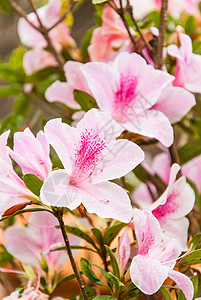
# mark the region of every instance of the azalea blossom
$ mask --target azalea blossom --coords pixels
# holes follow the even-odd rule
[[[9,157],[9,151],[7,147],[7,140],[10,132],[9,130],[5,132],[0,136],[0,218],[5,214],[11,214],[17,210],[24,208],[32,200],[34,201],[37,197],[28,189],[22,179],[17,175],[13,169],[12,163]]]
[[[125,222],[129,222],[132,214],[132,209],[128,195],[121,187],[114,183],[107,181],[123,176],[136,167],[144,158],[144,154],[140,147],[130,141],[124,140],[116,140],[116,138],[121,132],[121,128],[106,114],[95,109],[91,109],[78,124],[76,128],[70,127],[69,125],[62,123],[60,119],[55,119],[48,121],[44,128],[45,134],[49,143],[51,144],[57,153],[65,169],[52,171],[42,186],[40,196],[43,203],[54,206],[67,207],[72,210],[83,204],[89,213],[95,213],[101,217],[106,218],[113,218]]]
[[[201,193],[201,182],[200,177],[201,159],[201,155],[199,155],[183,165],[182,168],[182,173],[189,179],[194,183],[200,195]]]
[[[200,74],[201,67],[201,56],[192,52],[192,42],[189,36],[185,34],[181,33],[179,33],[179,41],[181,46],[179,48],[175,45],[171,45],[167,47],[168,54],[176,58],[176,66],[175,75],[174,73],[175,78],[174,85],[182,87],[194,93],[200,93],[201,91],[201,72]]]
[[[23,60],[23,66],[26,74],[29,75],[47,67],[54,67],[58,66],[58,63],[53,55],[49,52],[45,50],[39,48],[35,48],[31,50],[26,52],[24,55]]]
[[[20,18],[18,24],[18,32],[21,42],[26,46],[32,48],[36,47],[41,49],[47,47],[47,42],[43,35],[37,30],[30,25],[24,18]],[[41,8],[37,9],[37,13],[40,18],[43,25],[47,28],[51,28],[56,22],[60,20],[61,16],[61,4],[62,4],[60,0],[49,0],[48,4],[41,7]],[[68,28],[64,22],[60,22],[59,24],[49,31],[49,37],[55,48],[59,52],[61,52],[63,47],[75,47],[75,42],[70,35]],[[39,27],[39,23],[36,14],[33,12],[27,15],[28,20],[32,22],[36,27]]]
[[[82,68],[88,82],[88,84],[96,100],[99,107],[104,111],[111,115],[122,127],[122,131],[125,129],[142,135],[158,139],[162,144],[169,148],[173,141],[173,130],[167,117],[161,112],[153,108],[154,105],[159,98],[163,89],[171,83],[174,79],[174,77],[165,72],[159,70],[155,70],[152,66],[148,65],[144,59],[139,55],[135,53],[130,54],[123,52],[118,55],[113,62],[109,64],[98,62],[87,63]]]
[[[193,190],[190,185],[186,183],[185,175],[176,180],[176,176],[181,167],[177,164],[174,164],[171,168],[169,183],[166,189],[157,201],[155,201],[150,207],[146,208],[151,211],[154,216],[156,217],[160,224],[163,231],[168,237],[172,237],[180,241],[183,248],[183,250],[187,250],[187,244],[189,221],[185,216],[192,210],[195,202],[195,195]]]
[[[125,230],[122,235],[122,236],[118,238],[118,244],[116,252],[116,258],[117,260],[121,278],[123,277],[126,266],[130,257],[130,243],[128,234],[127,230]]]
[[[73,94],[73,90],[76,89],[84,91],[91,95],[93,95],[92,94],[89,88],[86,80],[83,74],[80,69],[83,64],[78,62],[72,61],[67,61],[64,66],[64,70],[67,81],[68,82],[61,82],[57,80],[47,89],[45,95],[46,99],[50,102],[54,102],[57,101],[62,103],[74,109],[80,109],[80,105],[76,102],[75,102]]]
[[[177,260],[182,250],[179,242],[175,239],[164,240],[162,231],[158,220],[148,211],[144,211],[136,209],[134,215],[133,221],[138,244],[138,253],[132,260],[130,270],[131,279],[136,286],[145,294],[151,295],[158,291],[164,282],[168,277],[175,281],[180,289],[183,291],[187,300],[192,300],[194,292],[193,285],[190,279],[185,275],[173,270]]]
[[[27,227],[14,225],[9,227],[5,230],[5,241],[4,245],[9,253],[24,264],[30,265],[36,268],[40,268],[40,263],[42,260],[42,256],[46,260],[48,268],[52,271],[58,272],[62,270],[64,264],[67,259],[67,255],[65,251],[49,251],[55,248],[62,247],[64,244],[61,232],[54,227],[59,224],[58,223],[57,219],[50,213],[46,211],[42,212],[33,213],[29,219]],[[74,244],[79,239],[70,235],[70,243]]]
[[[175,123],[180,121],[191,109],[196,103],[194,95],[183,88],[174,86],[168,86],[168,87],[164,89],[163,93],[160,96],[158,100],[154,105],[152,108],[153,109],[157,110],[163,113],[167,116],[171,123]]]
[[[30,173],[34,174],[42,180],[47,178],[50,171],[52,171],[52,164],[49,156],[50,148],[46,138],[43,132],[39,131],[36,137],[35,137],[28,127],[22,132],[18,132],[14,134],[14,145],[13,150],[9,148],[9,154],[13,159],[21,168],[24,174]]]
[[[24,290],[21,295],[19,291],[12,292],[10,296],[4,298],[1,300],[15,300],[19,299],[26,300],[47,300],[49,299],[49,295],[46,295],[39,290],[38,289],[35,282],[31,278],[28,283],[26,288]]]
[[[109,6],[105,5],[103,9],[102,18],[102,25],[99,27],[94,29],[91,41],[88,50],[89,56],[91,61],[99,61],[106,62],[113,61],[120,51],[132,52],[133,46],[127,31],[123,22],[120,18],[118,14]],[[132,28],[130,28],[132,34],[134,35],[134,32]]]

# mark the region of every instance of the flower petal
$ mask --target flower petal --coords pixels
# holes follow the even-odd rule
[[[72,210],[76,208],[80,205],[82,201],[82,197],[80,192],[78,188],[69,184],[69,176],[66,170],[58,170],[51,172],[46,180],[45,180],[40,192],[40,196],[41,200],[44,204],[59,207],[66,207]]]
[[[159,290],[159,289],[162,285],[165,279],[168,277],[169,267],[163,265],[158,261],[149,257],[144,256],[140,255],[138,255],[133,258],[130,268],[130,273],[132,282],[144,293],[150,295],[151,295]]]
[[[190,279],[185,275],[179,272],[172,270],[170,270],[168,276],[176,282],[179,287],[183,292],[184,293],[187,300],[191,300],[193,299],[194,291],[193,284]]]

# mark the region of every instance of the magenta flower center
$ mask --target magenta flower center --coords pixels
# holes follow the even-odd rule
[[[87,129],[81,134],[80,139],[80,140],[77,146],[76,144],[75,154],[75,158],[74,169],[71,178],[71,182],[72,184],[72,180],[79,181],[79,178],[85,179],[93,174],[95,167],[99,164],[102,159],[103,161],[102,151],[106,148],[106,144],[105,139],[101,138],[97,133],[95,133],[93,129]]]
[[[152,211],[152,214],[160,221],[161,221],[167,216],[165,215],[170,215],[174,213],[178,208],[179,204],[176,201],[177,195],[173,194],[172,194],[170,195],[169,195],[165,204],[161,205]]]
[[[114,107],[115,115],[116,119],[120,122],[125,122],[127,113],[130,106],[133,105],[136,97],[136,89],[138,82],[138,81],[137,77],[133,77],[131,74],[127,73],[128,74],[122,74],[121,72],[120,79],[120,83],[116,90],[115,92],[114,90]]]

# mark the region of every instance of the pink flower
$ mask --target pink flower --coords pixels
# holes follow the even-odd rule
[[[165,72],[159,70],[155,70],[152,66],[146,64],[146,61],[139,55],[135,53],[120,53],[111,64],[100,63],[88,63],[83,66],[82,70],[86,77],[89,86],[96,100],[99,107],[104,111],[111,115],[122,127],[122,131],[126,129],[126,130],[157,139],[167,147],[171,145],[173,141],[173,130],[167,117],[159,111],[152,108],[159,98],[163,89],[173,81],[174,77]]]
[[[91,61],[101,61],[105,62],[112,61],[121,51],[132,52],[133,46],[124,24],[116,12],[112,8],[105,4],[103,11],[102,18],[102,25],[94,30],[93,33],[90,45],[88,48],[89,55]],[[132,35],[135,32],[131,29]]]
[[[189,221],[185,216],[192,210],[195,202],[195,195],[193,190],[190,185],[186,183],[185,175],[176,180],[176,176],[181,167],[177,164],[174,164],[171,168],[169,183],[166,189],[159,199],[152,204],[152,206],[145,208],[151,211],[153,215],[157,218],[165,235],[176,239],[181,242],[182,248],[183,250],[187,250],[187,244]]]
[[[14,134],[14,145],[13,150],[9,148],[9,154],[13,159],[21,168],[24,174],[30,173],[34,174],[42,180],[47,178],[50,171],[52,171],[52,164],[49,155],[50,151],[48,142],[43,132],[39,131],[36,138],[32,133],[28,127],[22,132],[18,132]]]
[[[0,137],[0,200],[0,217],[5,214],[11,214],[17,210],[24,208],[30,201],[36,199],[36,197],[26,186],[22,180],[15,172],[13,169],[12,163],[9,157],[8,153],[9,151],[6,146],[8,137],[10,132],[6,130]]]
[[[15,300],[19,299],[26,300],[47,300],[49,299],[49,295],[46,295],[37,289],[35,282],[33,280],[29,280],[27,287],[24,290],[21,295],[20,295],[19,291],[12,292],[10,296],[3,298],[3,300]]]
[[[125,230],[122,235],[122,236],[118,238],[118,244],[116,252],[116,257],[118,264],[120,272],[120,277],[122,278],[124,274],[124,272],[126,268],[128,261],[130,257],[130,243],[128,234],[127,230]]]
[[[175,75],[174,73],[175,78],[174,85],[178,86],[183,87],[188,90],[195,93],[200,93],[201,91],[201,72],[200,74],[201,66],[201,56],[192,52],[192,42],[189,36],[185,34],[181,33],[179,33],[179,37],[181,46],[178,48],[176,45],[172,45],[168,46],[167,51],[168,49],[168,54],[176,58],[177,61],[176,66]]]
[[[74,89],[78,89],[86,92],[92,95],[92,94],[89,88],[86,80],[83,74],[80,69],[83,64],[78,62],[72,61],[68,61],[64,66],[65,75],[67,80],[67,82],[61,82],[57,80],[47,89],[45,95],[46,99],[50,102],[53,102],[58,101],[74,109],[80,109],[80,105],[76,102],[75,101],[73,95],[73,91]]]
[[[32,48],[36,47],[39,48],[43,48],[47,47],[47,42],[41,33],[32,27],[24,18],[20,18],[18,25],[18,32],[21,42],[26,46]],[[43,24],[46,28],[50,28],[52,26],[60,19],[61,15],[61,0],[50,0],[48,4],[38,9],[37,12]],[[58,52],[61,52],[63,47],[75,46],[75,42],[70,35],[69,31],[65,23],[61,22],[55,27],[49,31],[49,36],[54,46]],[[31,12],[27,17],[35,26],[39,27],[39,23],[35,13]]]
[[[43,212],[32,213],[31,217],[30,217],[28,226],[26,227],[14,225],[9,227],[5,230],[5,246],[8,252],[21,262],[32,266],[36,268],[40,268],[40,263],[42,260],[42,256],[44,257],[47,263],[49,269],[58,272],[62,270],[65,262],[67,260],[67,256],[65,251],[54,251],[50,252],[52,249],[63,246],[64,242],[60,231],[55,228],[58,223],[55,217],[50,213],[45,211]],[[78,239],[70,237],[71,243],[75,243]]]
[[[82,203],[86,208],[89,213],[95,213],[101,217],[106,218],[114,218],[124,222],[129,222],[132,214],[132,209],[128,195],[121,187],[108,181],[125,175],[139,164],[144,159],[144,153],[138,146],[133,143],[126,140],[115,140],[121,131],[118,125],[106,114],[95,109],[91,109],[78,124],[76,128],[70,127],[69,125],[62,123],[60,119],[49,120],[44,128],[48,142],[54,147],[65,169],[53,171],[45,181],[41,189],[41,201],[49,205],[63,207],[67,207],[72,210],[76,208]]]
[[[35,72],[45,68],[48,67],[54,67],[58,65],[58,63],[54,57],[51,53],[45,50],[39,48],[35,48],[25,53],[23,59],[23,63],[24,69],[27,75],[30,75]]]
[[[167,116],[171,123],[175,123],[180,121],[191,109],[196,103],[194,95],[184,89],[180,87],[176,87],[170,86],[166,88],[165,88],[159,99],[154,105],[152,108],[153,109],[157,110],[163,113]]]
[[[134,215],[133,221],[139,249],[137,255],[132,259],[130,270],[131,279],[136,286],[145,294],[151,295],[159,290],[165,280],[169,277],[175,281],[179,287],[184,293],[187,300],[192,300],[194,292],[193,285],[190,279],[185,275],[173,270],[177,259],[182,250],[179,242],[175,239],[164,240],[160,226],[156,218],[148,211],[143,211],[136,209]]]
[[[198,156],[194,158],[190,161],[186,163],[182,166],[182,173],[189,179],[194,183],[200,195],[201,193],[201,181],[200,177],[201,167],[201,155]]]

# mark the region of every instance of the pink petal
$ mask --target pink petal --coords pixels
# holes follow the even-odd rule
[[[72,160],[73,156],[74,158],[73,147],[75,136],[75,128],[73,128],[66,124],[61,122],[61,119],[53,119],[49,121],[45,124],[44,130],[45,134],[48,141],[52,146],[56,152],[60,159],[63,165],[67,171],[69,175],[71,174],[72,170],[72,166],[73,162]]]
[[[85,207],[89,213],[94,213],[103,218],[112,218],[118,220],[122,222],[127,223],[131,220],[132,214],[132,208],[129,197],[125,191],[118,185],[111,182],[105,182],[93,185],[89,182],[84,182],[80,187],[82,190],[81,194],[82,198],[82,202]]]
[[[180,87],[167,87],[163,92],[160,97],[160,98],[153,107],[153,108],[162,112],[167,116],[171,123],[175,123],[180,121],[191,109],[195,104],[196,104],[194,95]]]
[[[9,253],[19,260],[25,264],[27,264],[33,266],[37,268],[39,265],[37,258],[41,259],[40,253],[41,249],[38,248],[38,236],[34,235],[35,234],[30,235],[29,231],[25,227],[17,226],[12,226],[8,228],[7,228],[5,232],[5,244],[4,244]]]
[[[86,92],[92,95],[84,75],[82,72],[82,67],[84,64],[74,61],[67,61],[64,66],[65,75],[70,86],[71,85],[74,89],[78,89]]]
[[[58,66],[58,63],[54,57],[51,53],[45,50],[39,48],[35,48],[25,53],[23,59],[23,66],[26,74],[29,75],[30,75],[38,71],[48,67],[54,67]]]
[[[138,146],[132,142],[125,140],[118,140],[109,150],[104,157],[103,164],[102,172],[98,173],[93,180],[93,183],[98,183],[103,181],[110,180],[121,177],[127,174],[128,173],[143,161],[144,157],[144,153],[139,146]]]
[[[179,287],[183,292],[184,293],[187,300],[191,300],[193,299],[194,291],[193,284],[189,278],[185,275],[179,272],[172,270],[170,270],[168,276],[176,282]]]
[[[57,170],[52,172],[51,172],[46,180],[45,180],[43,185],[41,189],[40,196],[41,200],[44,204],[53,206],[58,207],[66,207],[72,210],[78,207],[82,202],[82,196],[78,188],[74,186],[69,184],[69,174],[64,170]]]
[[[116,258],[120,269],[121,275],[122,277],[127,264],[130,257],[130,243],[128,233],[125,229],[121,237],[119,237],[118,242],[118,246],[116,252]]]
[[[74,109],[80,109],[80,105],[76,102],[75,101],[73,95],[73,86],[66,82],[61,82],[57,80],[50,86],[49,86],[45,93],[45,95],[46,99],[50,102],[60,102]]]
[[[161,224],[163,231],[168,238],[172,238],[176,239],[181,243],[182,251],[187,251],[188,249],[187,245],[188,237],[189,220],[185,217],[180,217],[182,218],[174,219],[170,219],[172,218],[167,219],[163,222]]]
[[[161,264],[160,262],[155,259],[150,258],[142,255],[138,255],[133,258],[130,268],[130,273],[132,282],[144,293],[150,295],[151,295],[159,290],[159,289],[162,285],[165,279],[168,277],[169,267],[166,266]]]
[[[173,130],[169,121],[166,116],[162,113],[156,110],[145,110],[138,114],[136,114],[134,110],[129,112],[128,113],[126,123],[123,123],[124,127],[128,130],[151,138],[155,138],[159,140],[164,146],[169,147],[173,142]]]
[[[52,169],[52,165],[50,160],[49,153],[46,156],[47,150],[48,145],[46,140],[46,153],[44,152],[43,147],[39,141],[30,131],[25,130],[24,132],[16,132],[14,135],[14,146],[13,150],[9,149],[10,156],[15,160],[17,164],[21,167],[24,174],[28,173],[32,173],[39,177],[39,178],[43,180],[47,178],[48,174]],[[45,138],[44,133],[41,132],[39,136]]]
[[[135,209],[134,212],[133,216],[133,220],[134,226],[139,248],[138,254],[143,255],[147,255],[149,251],[158,245],[161,241],[162,232],[158,221],[149,211],[143,211],[139,209]]]
[[[0,135],[0,147],[1,159],[5,161],[7,164],[11,165],[11,161],[9,157],[7,148],[6,144],[7,146],[7,142],[10,132],[10,130],[8,130],[6,131]]]
[[[164,192],[157,201],[156,200],[150,208],[151,210],[155,210],[153,209],[158,208],[159,205],[162,205],[166,203],[169,194],[170,195],[172,193],[173,185],[176,179],[176,176],[180,169],[180,166],[177,164],[173,164],[171,168],[170,176],[169,181],[169,183],[165,191]]]
[[[201,161],[201,155],[198,156],[194,158],[190,161],[186,163],[182,166],[182,173],[188,178],[195,184],[197,188],[199,193],[201,193],[201,184],[200,175],[201,169],[200,171]]]
[[[113,88],[115,84],[114,81],[112,72],[109,65],[101,62],[97,63],[93,62],[95,63],[88,63],[84,65],[81,69],[85,76],[88,83],[89,87],[93,94],[96,100],[99,107],[104,111],[108,113],[111,113],[113,108],[112,106],[113,94]]]
[[[154,157],[152,165],[155,172],[163,181],[166,185],[168,185],[170,174],[170,169],[171,161],[169,156],[168,153],[160,153]]]

